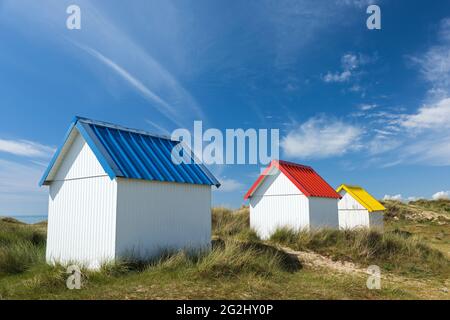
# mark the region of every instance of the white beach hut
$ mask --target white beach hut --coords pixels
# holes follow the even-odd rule
[[[164,249],[197,248],[209,247],[211,234],[211,185],[220,186],[216,178],[200,163],[183,163],[178,165],[172,162],[171,151],[179,143],[166,137],[153,135],[143,131],[131,129],[83,118],[76,117],[70,126],[62,145],[57,151],[42,178],[39,185],[49,185],[48,234],[46,256],[48,262],[77,262],[96,269],[101,263],[130,255],[137,257],[149,257]]]
[[[342,197],[338,203],[339,213],[339,225],[341,229],[351,229],[360,227],[371,228],[383,228],[383,212],[386,210],[384,206],[365,190],[358,186],[347,185],[343,184],[336,190]]]
[[[277,228],[284,227],[307,230],[321,228],[338,228],[338,215],[337,202],[340,196],[331,186],[310,167],[285,161],[274,160],[260,176],[246,194],[244,199],[249,199],[250,205],[250,226],[263,238],[268,238]]]

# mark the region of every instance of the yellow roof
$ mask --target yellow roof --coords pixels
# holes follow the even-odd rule
[[[386,210],[386,208],[378,201],[366,191],[362,188],[358,186],[354,186],[342,184],[340,187],[338,187],[336,191],[339,193],[342,189],[349,193],[362,205],[370,212]]]

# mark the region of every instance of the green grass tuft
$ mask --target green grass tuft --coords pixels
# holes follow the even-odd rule
[[[25,224],[13,220],[3,219],[0,222],[0,274],[14,274],[21,273],[33,266],[39,264],[43,264],[45,259],[45,248],[46,236],[44,232],[38,228],[34,228]]]

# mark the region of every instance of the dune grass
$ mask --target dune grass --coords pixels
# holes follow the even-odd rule
[[[450,200],[448,199],[442,199],[430,201],[431,200],[418,199],[420,200],[412,201],[409,204],[413,205],[429,210],[441,213],[445,213],[448,214],[449,219],[450,217]]]
[[[306,233],[285,229],[276,231],[269,242],[262,242],[255,232],[249,228],[249,213],[247,206],[234,211],[224,208],[213,208],[212,213],[213,241],[211,251],[188,251],[166,252],[157,258],[143,261],[129,259],[105,264],[97,271],[82,269],[83,290],[67,290],[65,282],[67,278],[66,265],[49,266],[45,264],[45,224],[27,225],[14,221],[0,221],[0,298],[20,298],[31,299],[42,298],[127,299],[140,298],[165,299],[214,298],[255,299],[350,298],[376,299],[381,298],[415,298],[428,297],[428,293],[414,291],[413,284],[404,290],[402,286],[385,284],[381,291],[370,291],[366,289],[364,275],[344,275],[317,271],[307,267],[303,268],[299,261],[278,248],[278,243],[299,250],[311,250],[338,259],[350,260],[364,265],[377,264],[385,270],[432,279],[448,276],[448,260],[443,260],[439,252],[429,248],[418,239],[406,233],[396,232],[382,233],[375,231],[348,231],[325,230]],[[434,284],[429,286],[433,296],[439,296]]]
[[[323,229],[312,231],[297,231],[286,228],[282,228],[275,231],[270,240],[271,242],[285,245],[297,250],[311,250],[330,257],[336,260],[348,260],[366,266],[374,264],[385,270],[412,276],[438,276],[447,277],[450,273],[450,262],[442,252],[431,248],[419,238],[408,234],[396,231],[390,232],[383,232],[376,230],[348,230],[344,231]]]
[[[46,234],[38,228],[33,228],[14,219],[2,219],[0,222],[0,274],[14,274],[23,272],[35,265],[44,263],[45,250]]]

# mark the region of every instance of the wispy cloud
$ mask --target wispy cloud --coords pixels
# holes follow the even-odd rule
[[[0,152],[2,152],[20,156],[46,158],[50,157],[54,153],[55,149],[53,147],[47,146],[36,142],[25,140],[12,140],[0,139]]]
[[[395,195],[385,195],[383,198],[383,200],[390,200],[399,201],[403,201],[403,196],[401,194],[397,194]]]
[[[76,2],[82,9],[83,16],[81,32],[72,33],[70,39],[64,31],[64,24],[60,20],[65,11],[64,3],[57,1],[49,2],[44,6],[34,1],[23,1],[19,2],[15,1],[5,1],[2,11],[6,23],[14,24],[16,28],[24,33],[34,37],[38,36],[41,41],[50,41],[57,44],[59,48],[80,59],[95,72],[99,67],[99,63],[93,63],[92,58],[96,62],[100,61],[133,87],[136,91],[150,102],[153,106],[157,106],[159,111],[174,124],[186,126],[196,119],[206,119],[204,112],[190,92],[181,84],[175,73],[171,72],[159,61],[155,58],[150,49],[142,45],[121,26],[121,21],[108,14],[108,8],[103,4],[87,0],[80,0]],[[117,95],[119,91],[117,87],[111,88],[110,75],[102,71],[97,73],[107,87]],[[89,53],[89,56],[83,55],[71,46],[75,43],[80,44],[76,47]],[[23,21],[25,17],[28,24],[33,24],[35,28],[27,28],[16,21]],[[165,6],[166,2],[161,2],[160,6]],[[173,50],[177,50],[176,45]]]
[[[364,55],[360,54],[346,53],[341,58],[341,70],[336,72],[328,72],[322,77],[323,81],[327,83],[340,82],[348,82],[358,74],[358,69],[363,65],[369,63],[372,59]],[[359,91],[358,89],[354,91]],[[351,88],[355,87],[355,85]]]
[[[244,185],[240,182],[234,179],[226,178],[222,178],[218,180],[221,182],[221,187],[216,191],[223,192],[231,192],[241,190],[244,188]]]
[[[348,152],[359,148],[359,140],[363,131],[360,127],[334,119],[328,119],[323,116],[310,119],[289,132],[286,136],[282,138],[281,147],[287,156],[302,159],[317,159],[343,155]]]
[[[358,57],[353,54],[348,53],[343,55],[341,59],[341,63],[342,71],[336,72],[329,72],[323,76],[323,80],[328,83],[333,82],[344,82],[349,81],[355,69],[357,69],[360,63]]]
[[[442,130],[446,128],[450,130],[450,98],[446,98],[433,105],[424,106],[419,109],[417,113],[409,115],[405,115],[404,119],[401,121],[401,125],[409,129],[418,130],[429,129]]]
[[[372,4],[378,4],[382,1],[380,0],[376,1],[372,0],[337,0],[336,2],[339,4],[343,5],[352,6],[357,8],[361,8],[366,7]]]
[[[166,135],[171,135],[170,131],[168,130],[164,127],[163,126],[148,119],[145,119],[145,122],[150,125],[161,133],[165,134]]]
[[[151,90],[138,79],[130,73],[117,63],[113,61],[96,50],[92,48],[78,44],[79,47],[103,63],[109,67],[127,82],[148,100],[156,105],[158,110],[162,113],[169,119],[176,119],[177,115],[176,109],[168,103],[155,93]],[[180,122],[176,124],[181,125]]]
[[[47,194],[45,188],[39,188],[38,183],[39,179],[42,174],[42,168],[27,163],[27,165],[11,161],[0,159],[0,215],[23,214],[45,214],[47,211]]]
[[[378,105],[376,104],[362,104],[358,106],[358,109],[362,111],[367,111],[372,110],[378,107]]]
[[[407,113],[403,112],[390,112],[386,110],[377,110],[363,116],[371,127],[372,137],[365,143],[369,148],[369,154],[384,155],[379,159],[383,166],[393,166],[406,163],[418,163],[433,166],[450,166],[450,51],[450,19],[443,19],[440,24],[440,28],[438,32],[437,44],[433,45],[423,53],[413,57],[409,56],[408,60],[414,62],[422,77],[430,86],[424,104],[414,112]]]
[[[422,54],[412,56],[408,56],[408,59],[415,64],[419,66],[422,77],[432,85],[428,92],[431,99],[435,99],[436,100],[448,97],[450,93],[450,18],[441,19],[437,42]]]

